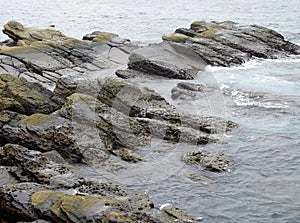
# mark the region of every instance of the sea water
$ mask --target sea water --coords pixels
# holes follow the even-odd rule
[[[231,133],[224,134],[221,143],[209,145],[205,148],[224,152],[232,157],[234,161],[231,171],[227,173],[204,173],[210,180],[208,184],[194,183],[186,180],[184,171],[196,171],[174,165],[175,160],[170,155],[168,162],[158,162],[153,164],[156,168],[145,168],[143,173],[133,172],[127,176],[121,175],[114,179],[149,194],[157,207],[165,203],[171,203],[181,208],[190,214],[204,217],[204,222],[300,222],[300,57],[278,60],[268,60],[254,59],[239,67],[231,68],[223,68],[207,67],[206,76],[200,75],[193,83],[203,82],[205,77],[209,77],[220,90],[215,98],[207,94],[206,101],[200,98],[193,101],[171,100],[171,89],[177,84],[178,80],[162,80],[154,78],[147,80],[139,80],[143,85],[151,87],[166,97],[168,101],[184,111],[197,114],[206,114],[205,106],[208,105],[207,115],[218,115],[238,123],[240,127]],[[125,38],[150,42],[159,42],[163,34],[172,32],[179,27],[188,27],[191,22],[197,20],[231,20],[244,24],[257,24],[271,28],[281,33],[289,40],[300,44],[300,7],[299,0],[288,0],[284,1],[274,0],[233,0],[229,1],[217,0],[182,0],[178,1],[140,0],[133,1],[123,0],[58,0],[46,1],[42,0],[22,1],[12,0],[10,1],[1,1],[0,14],[0,24],[4,24],[10,20],[16,20],[27,26],[36,26],[42,28],[48,28],[53,25],[67,35],[80,38],[85,34],[96,30],[114,32]],[[157,180],[141,182],[138,173],[149,178],[153,177]],[[1,34],[0,39],[5,40],[5,36]],[[158,171],[163,169],[175,171]]]

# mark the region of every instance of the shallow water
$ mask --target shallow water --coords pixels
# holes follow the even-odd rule
[[[112,179],[144,191],[150,195],[157,206],[164,203],[171,203],[196,216],[204,216],[204,222],[300,222],[300,57],[281,60],[253,60],[238,68],[208,68],[206,73],[199,76],[195,83],[208,81],[220,87],[214,96],[208,93],[198,97],[195,101],[171,100],[171,89],[177,84],[177,80],[163,80],[155,78],[139,80],[143,85],[152,87],[167,98],[167,100],[187,112],[222,116],[240,124],[240,128],[228,135],[224,135],[222,143],[208,145],[207,149],[223,151],[231,156],[235,160],[231,172],[219,174],[204,172],[172,161],[182,146],[183,150],[195,149],[184,145],[177,145],[172,154],[165,162],[161,158],[164,154],[159,152],[163,147],[162,142],[156,142],[157,151],[152,153],[154,162],[144,168],[142,172],[133,170],[129,173],[116,174]],[[140,40],[152,42],[161,40],[161,34],[171,33],[178,27],[187,27],[193,20],[232,20],[245,24],[257,24],[266,26],[284,34],[287,39],[300,44],[300,5],[298,0],[279,1],[275,0],[264,1],[258,0],[241,1],[205,0],[160,1],[156,0],[150,1],[140,0],[136,1],[120,0],[100,1],[94,0],[36,1],[1,1],[0,15],[0,25],[13,19],[28,25],[46,28],[55,23],[56,28],[68,35],[80,38],[86,33],[97,30],[114,32],[134,40]],[[208,177],[211,181],[207,184],[191,182],[184,176],[194,172]],[[93,177],[100,173],[93,170],[86,170]],[[139,175],[144,175],[145,179],[141,179]],[[4,35],[0,39],[5,39]]]

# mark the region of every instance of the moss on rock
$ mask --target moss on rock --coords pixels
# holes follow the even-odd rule
[[[106,211],[111,208],[116,208],[121,205],[118,201],[103,198],[99,198],[91,196],[75,195],[62,193],[60,192],[48,190],[40,191],[34,193],[31,197],[31,204],[35,209],[42,210],[51,210],[51,217],[54,219],[58,219],[63,220],[67,222],[86,222],[87,219],[90,218],[100,219]],[[116,219],[126,219],[125,217],[117,213],[113,213]],[[122,222],[121,220],[116,222]]]
[[[52,99],[53,95],[51,91],[43,87],[41,84],[28,82],[24,79],[15,77],[9,74],[0,74],[0,110],[9,110],[30,115],[34,113],[50,113],[60,108],[60,106]]]
[[[210,28],[209,29],[202,32],[195,37],[200,38],[217,39],[215,38],[222,35],[220,31],[223,29],[226,29],[226,27],[222,25],[219,24],[215,25]]]
[[[162,38],[165,41],[182,42],[184,42],[190,37],[183,34],[178,33],[174,33],[174,34],[167,35],[163,35]]]
[[[36,126],[41,124],[52,119],[53,117],[52,115],[42,114],[36,113],[38,114],[34,114],[30,116],[26,117],[19,122],[19,125],[23,125],[24,124],[28,126]]]
[[[100,34],[96,35],[95,39],[94,37],[92,41],[94,42],[103,43],[110,41],[115,38],[119,36],[118,35],[113,33],[105,32],[101,32]]]

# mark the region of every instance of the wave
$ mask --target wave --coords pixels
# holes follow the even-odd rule
[[[267,63],[300,63],[300,56],[298,55],[294,55],[285,58],[275,59],[267,59],[255,58],[250,60],[239,66],[228,67],[224,67],[212,66],[210,65],[206,66],[206,71],[209,72],[223,71],[238,70],[250,69],[256,67],[262,66],[266,64]]]
[[[229,85],[223,84],[222,83],[221,88],[222,92],[226,95],[232,98],[233,101],[236,106],[243,107],[256,107],[270,109],[285,109],[289,108],[288,104],[289,103],[284,100],[277,99],[279,98],[275,94],[272,98],[272,96],[265,93],[253,92],[247,92],[239,90],[233,90]]]

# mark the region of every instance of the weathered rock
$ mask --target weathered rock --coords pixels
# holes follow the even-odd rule
[[[104,35],[102,32],[102,42],[105,38],[109,41],[105,44],[101,43],[81,41],[67,36],[58,31],[51,29],[42,29],[26,27],[16,21],[11,21],[4,26],[4,31],[15,43],[13,46],[5,45],[0,46],[0,54],[7,56],[0,58],[0,73],[9,73],[18,77],[23,77],[30,81],[38,82],[48,88],[53,89],[58,79],[64,76],[73,75],[81,78],[93,73],[105,70],[111,75],[114,75],[115,70],[127,64],[130,52],[138,47],[138,44],[129,41],[124,39],[113,37],[115,35]]]
[[[30,116],[26,117],[21,120],[15,125],[5,124],[0,130],[0,135],[2,140],[0,144],[13,143],[20,144],[27,147],[40,151],[50,151],[55,149],[66,159],[70,161],[76,161],[80,160],[82,156],[80,150],[76,144],[73,133],[72,128],[72,122],[55,115],[35,114]]]
[[[121,77],[119,78],[126,79],[133,78],[141,76],[141,73],[143,72],[139,71],[130,69],[125,69],[127,70],[117,70],[115,74],[117,75],[115,76]],[[144,74],[147,75],[147,73]]]
[[[192,23],[190,29],[177,29],[173,35],[173,36],[180,35],[184,35],[189,38],[181,41],[186,46],[191,48],[208,64],[216,66],[230,66],[239,65],[254,57],[263,58],[271,58],[271,59],[289,56],[290,55],[300,55],[300,46],[297,45],[285,40],[283,36],[275,31],[261,26],[256,25],[244,26],[230,21],[218,22],[213,22],[197,21]],[[177,39],[167,38],[163,35],[163,40],[177,42]]]
[[[101,195],[96,196],[77,193],[73,193],[70,191],[54,190],[50,187],[34,183],[19,183],[21,184],[11,185],[0,189],[0,209],[1,213],[0,220],[12,222],[45,222],[42,219],[52,222],[68,222],[72,223],[85,222],[109,222],[122,223],[126,222],[139,223],[160,223],[164,222],[168,223],[175,222],[197,222],[201,219],[194,218],[190,216],[173,206],[165,207],[160,211],[147,213],[146,209],[140,208],[136,210],[132,207],[126,205],[126,201],[116,199],[112,196],[108,197]],[[122,193],[122,191],[115,191],[116,195]]]
[[[206,65],[201,58],[190,49],[186,47],[177,44],[167,43],[161,43],[159,44],[152,44],[146,47],[141,48],[133,51],[130,56],[128,65],[129,69],[137,70],[143,72],[148,73],[152,75],[157,75],[169,78],[184,79],[194,79],[197,75],[199,71],[203,71]]]
[[[34,183],[19,183],[21,184],[11,185],[0,189],[0,199],[1,197],[0,207],[1,215],[0,220],[9,220],[9,222],[26,221],[32,221],[40,219],[46,219],[52,222],[97,222],[134,222],[160,222],[142,211],[143,209],[136,211],[129,206],[126,206],[122,200],[118,200],[113,197],[97,196],[78,194],[73,194],[67,191],[63,192],[54,190],[49,187]],[[147,221],[143,220],[148,219]]]
[[[33,150],[29,150],[22,146],[11,144],[7,144],[3,147],[3,151],[0,156],[0,161],[1,165],[11,166],[13,167],[9,171],[18,181],[23,182],[35,182],[54,186],[58,187],[62,185],[66,187],[73,187],[81,182],[79,179],[74,179],[74,177],[66,164],[62,164],[56,163],[50,160],[42,153],[38,151]]]
[[[91,121],[97,124],[97,128],[104,132],[112,138],[117,138],[114,148],[128,147],[131,148],[142,146],[148,143],[150,135],[177,142],[181,140],[193,143],[206,143],[210,141],[210,137],[207,133],[219,131],[222,124],[226,128],[230,128],[228,124],[222,119],[209,117],[211,121],[219,124],[216,130],[210,129],[214,127],[207,122],[205,127],[198,126],[191,129],[189,125],[194,126],[201,118],[193,118],[179,113],[173,106],[168,103],[159,95],[153,91],[146,88],[141,88],[117,78],[107,78],[99,87],[98,102],[92,97],[76,94],[71,97],[60,113],[71,119],[70,114],[74,114],[74,108],[79,109],[78,99],[83,103],[87,103],[87,107],[94,108],[88,112],[85,110],[77,110],[78,114],[76,117],[84,117],[85,112],[89,120],[85,120],[86,123]],[[184,126],[180,126],[182,122]],[[203,117],[203,121],[206,119]]]
[[[91,41],[96,42],[104,43],[112,40],[117,37],[118,37],[118,35],[113,33],[104,32],[100,32],[102,33],[97,34],[93,40]]]
[[[57,110],[60,108],[60,99],[54,96],[52,92],[46,89],[41,85],[37,83],[28,82],[24,79],[14,77],[8,74],[0,74],[0,111],[5,110],[9,110],[29,115],[35,113],[45,113],[47,114]]]
[[[223,153],[210,151],[204,150],[200,150],[185,154],[182,158],[182,159],[185,163],[203,167],[204,169],[209,170],[215,172],[220,172],[229,171],[229,165],[231,164],[231,160],[228,156]]]
[[[94,31],[94,32],[87,34],[83,36],[82,40],[85,40],[92,41],[97,35],[103,33],[100,31]]]
[[[75,39],[70,39],[72,38],[67,37],[60,32],[56,30],[50,29],[46,29],[42,30],[37,28],[31,27],[24,27],[22,24],[15,21],[11,21],[4,25],[4,27],[3,32],[6,34],[17,43],[17,45],[21,46],[33,44],[31,43],[35,42],[44,41],[44,42],[48,41],[52,42],[56,41],[57,43],[61,42],[70,41],[75,41]]]
[[[0,112],[0,128],[1,128],[6,124],[11,125],[9,126],[14,126],[14,127],[18,125],[19,121],[25,118],[26,116],[27,115],[22,115],[18,113],[7,110],[4,110]],[[1,142],[1,145],[5,143],[3,142]],[[3,138],[2,140],[4,140]],[[2,138],[2,135],[1,136]]]

